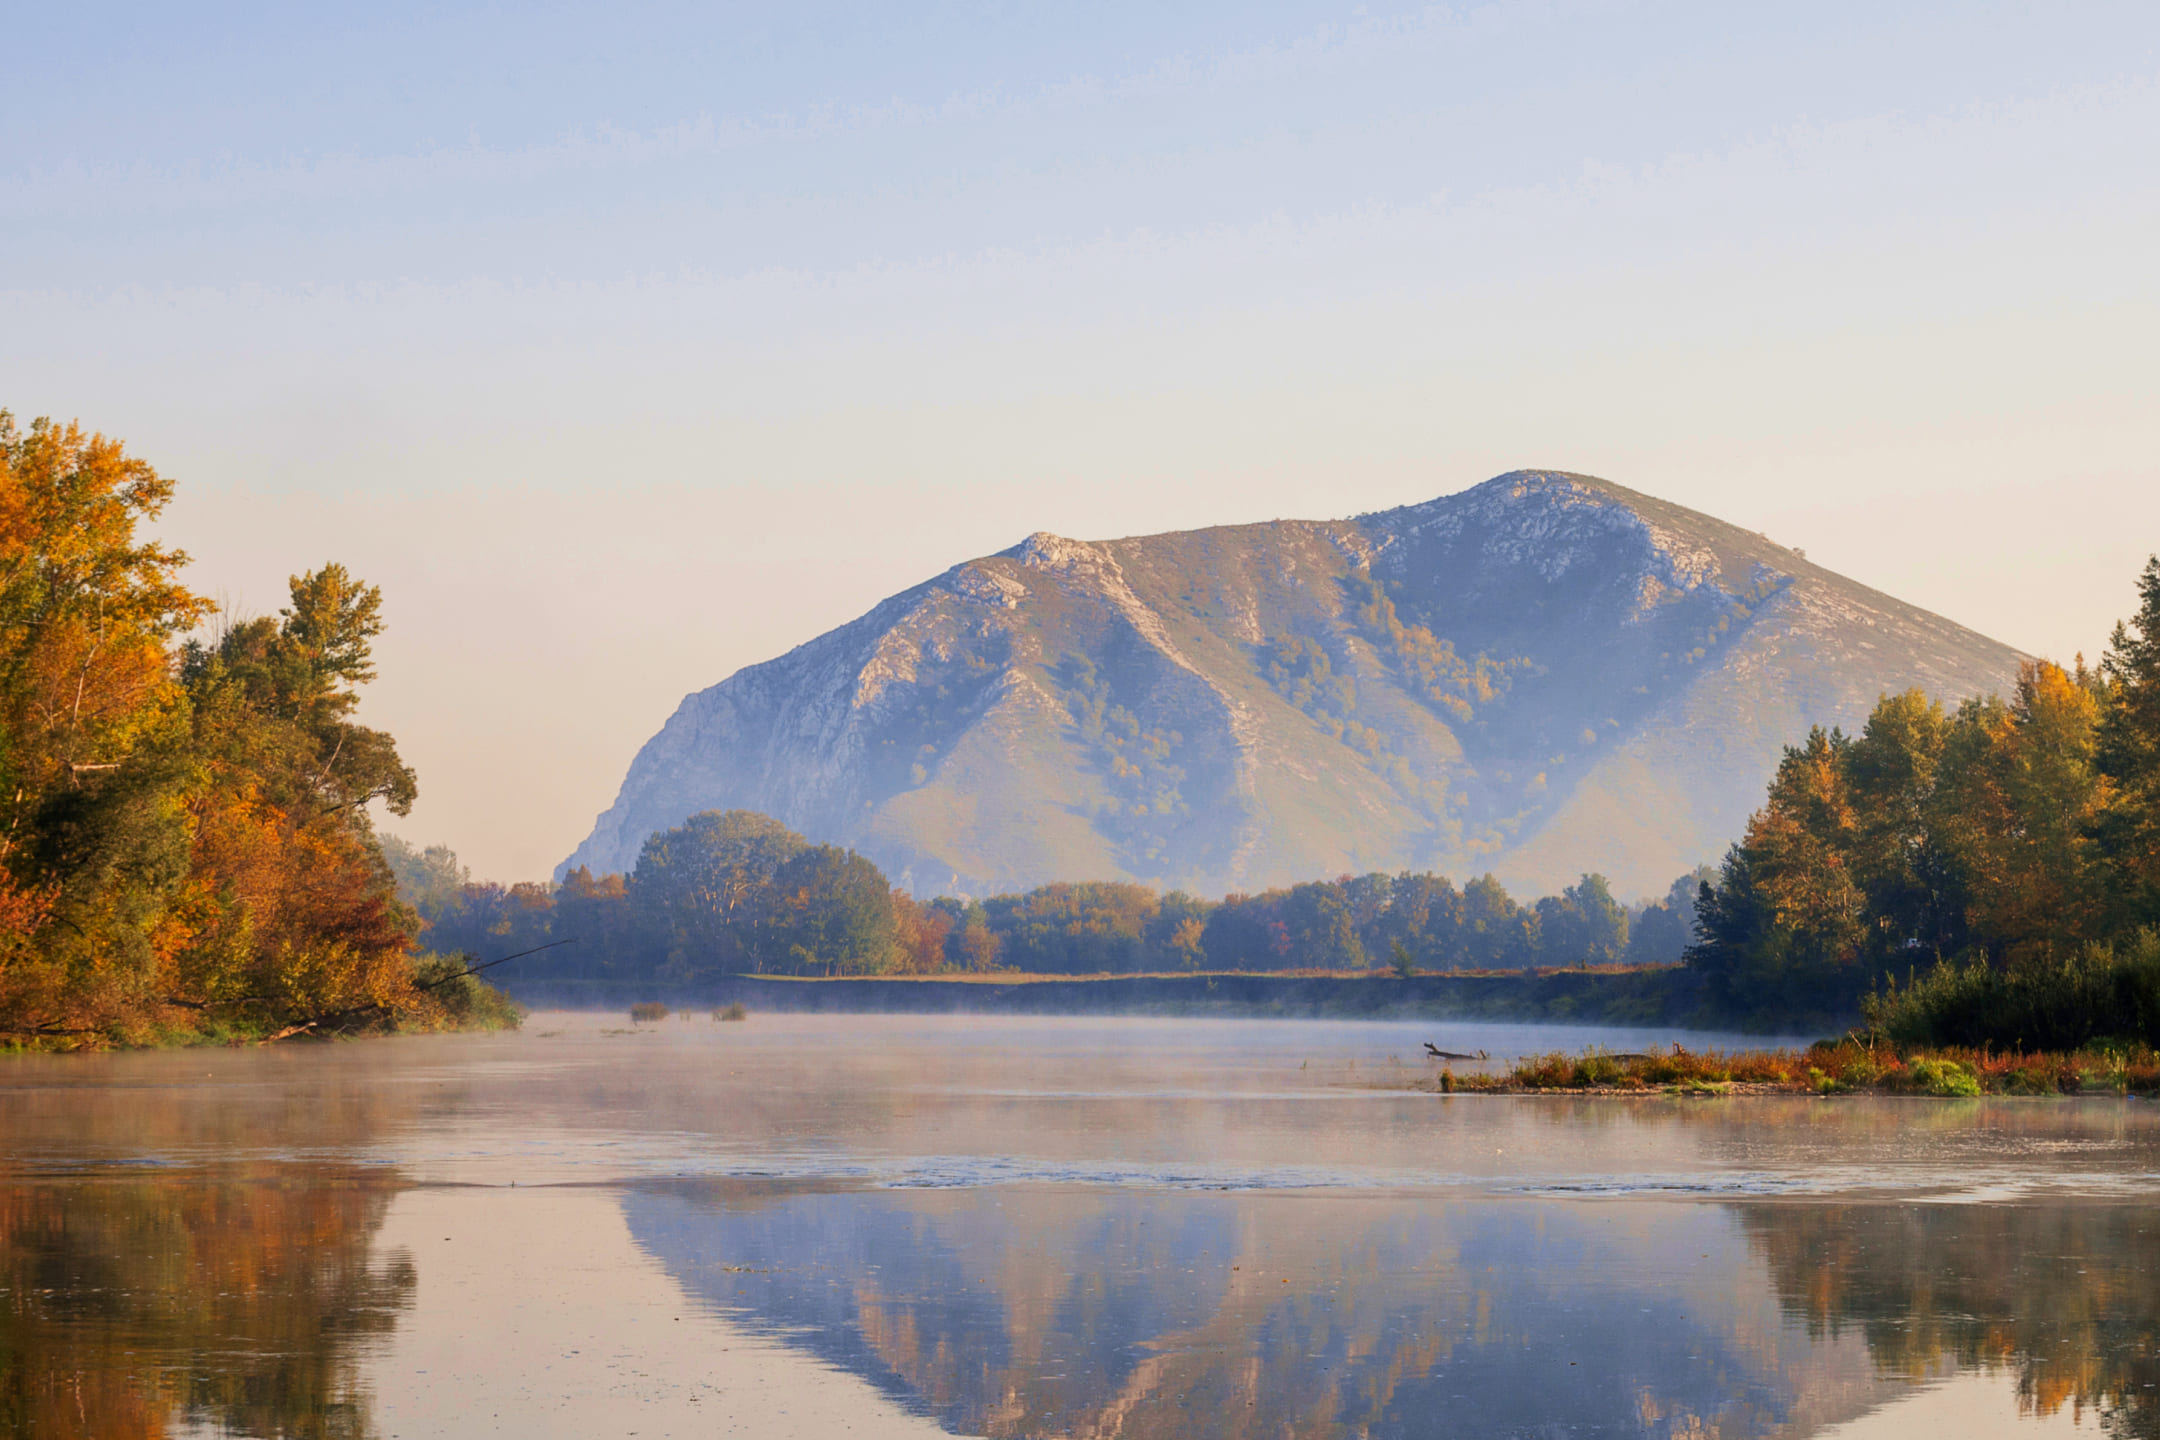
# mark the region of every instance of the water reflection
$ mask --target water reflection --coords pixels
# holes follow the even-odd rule
[[[2160,1212],[2146,1206],[1958,1206],[1760,1208],[1741,1211],[1748,1233],[1767,1262],[1782,1305],[1816,1337],[1862,1334],[1877,1365],[1888,1373],[1919,1377],[1956,1365],[2002,1368],[2016,1374],[2021,1409],[2037,1414],[2098,1411],[2109,1434],[2160,1437]]]
[[[625,1202],[633,1233],[689,1290],[904,1396],[958,1433],[1000,1436],[1426,1436],[1524,1433],[1753,1435],[1858,1413],[1885,1391],[1858,1337],[1814,1336],[1784,1321],[1731,1211],[1698,1206],[1036,1191],[779,1195],[755,1201],[672,1188],[634,1193]]]
[[[2150,1435],[2160,1296],[2153,1285],[2153,1216],[2127,1207],[2013,1208],[1666,1204],[1057,1191],[754,1193],[677,1186],[641,1189],[624,1200],[633,1235],[693,1294],[882,1387],[959,1434],[1105,1436],[1803,1435],[1867,1411],[1919,1382],[1975,1365],[2012,1367],[2029,1413],[2098,1409],[2114,1434]]]
[[[380,1176],[309,1172],[224,1177],[99,1179],[0,1186],[0,1433],[48,1437],[163,1436],[184,1425],[247,1436],[352,1437],[368,1433],[366,1397],[357,1381],[361,1345],[391,1328],[415,1291],[415,1268],[405,1255],[375,1256],[370,1243],[395,1190]]]
[[[0,1078],[0,1434],[316,1436],[592,1433],[584,1418],[674,1414],[644,1433],[712,1433],[715,1410],[746,1434],[810,1433],[803,1398],[822,1381],[838,1387],[825,1415],[895,1419],[886,1397],[953,1432],[1007,1436],[1806,1435],[1914,1395],[1915,1382],[1994,1367],[1989,1403],[2160,1438],[2160,1213],[2138,1207],[2160,1172],[2160,1108],[2129,1102],[1447,1099],[1364,1089],[1394,1038],[1292,1025],[1053,1023],[1000,1029],[859,1017],[621,1029],[601,1017],[517,1036],[10,1063]]]

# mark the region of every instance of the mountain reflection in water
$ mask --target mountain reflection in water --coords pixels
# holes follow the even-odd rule
[[[876,1384],[959,1434],[1117,1436],[1801,1435],[1864,1412],[1921,1381],[1974,1365],[2013,1369],[2029,1412],[2098,1408],[2114,1434],[2152,1435],[2151,1378],[2160,1325],[2153,1216],[2128,1207],[2014,1208],[1696,1204],[1013,1190],[748,1194],[739,1187],[643,1187],[624,1200],[633,1235],[689,1290],[735,1321],[764,1329]]]

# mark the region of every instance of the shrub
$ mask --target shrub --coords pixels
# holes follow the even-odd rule
[[[1807,1072],[1810,1087],[1819,1095],[1831,1095],[1845,1092],[1852,1088],[1848,1082],[1833,1075],[1827,1074],[1818,1068],[1810,1066]]]
[[[504,992],[468,971],[468,957],[460,955],[425,954],[413,961],[414,991],[425,998],[424,1005],[401,1017],[401,1028],[480,1030],[517,1029],[527,1012]]]
[[[2079,1078],[2074,1071],[2064,1075],[2060,1066],[2039,1057],[2007,1071],[1999,1082],[2006,1093],[2021,1095],[2051,1095],[2076,1092],[2080,1087]]]
[[[1576,1060],[1562,1052],[1555,1051],[1542,1056],[1520,1061],[1513,1069],[1511,1078],[1526,1088],[1537,1089],[1569,1088],[1575,1084]]]
[[[738,1001],[716,1008],[713,1012],[713,1019],[722,1022],[741,1022],[747,1019],[747,1008]]]
[[[1911,1060],[1906,1067],[1909,1083],[1922,1093],[1941,1096],[1978,1096],[1981,1092],[1979,1079],[1973,1071],[1953,1060],[1921,1057]]]
[[[2123,1043],[2160,1044],[2160,934],[2147,930],[2122,947],[2094,943],[2063,961],[2031,963],[2011,969],[1996,969],[1979,960],[1962,966],[1945,961],[1901,990],[1892,986],[1867,997],[1862,1007],[1872,1027],[1900,1046],[1994,1047],[2019,1050],[2074,1051],[2108,1038]]]
[[[671,1012],[667,1005],[657,1002],[640,1002],[632,1005],[629,1011],[630,1018],[634,1024],[653,1023],[664,1020]]]

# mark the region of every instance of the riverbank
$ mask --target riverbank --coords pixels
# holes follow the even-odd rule
[[[274,1004],[260,999],[147,1005],[105,1024],[0,1026],[0,1054],[230,1047],[380,1036],[516,1030],[522,1023],[526,1009],[501,989],[484,980],[459,957],[428,955],[419,957],[387,996],[340,1008],[315,1009],[292,1003]]]
[[[2070,1052],[2013,1052],[1956,1048],[1898,1050],[1852,1038],[1820,1042],[1806,1051],[1690,1052],[1678,1046],[1663,1054],[1555,1053],[1509,1062],[1504,1069],[1445,1068],[1408,1088],[1447,1094],[1518,1094],[1543,1092],[1605,1094],[1676,1093],[1680,1094],[1769,1093],[1916,1095],[1947,1097],[1990,1095],[2049,1096],[2102,1094],[2160,1096],[2160,1053],[2149,1046],[2091,1047]]]
[[[655,1001],[683,1010],[738,1003],[754,1012],[1027,1015],[1122,1015],[1165,1018],[1460,1019],[1522,1022],[1710,1027],[1723,1018],[1706,1014],[1699,978],[1676,966],[1607,969],[1438,973],[1401,977],[1390,972],[1237,972],[1085,976],[1012,974],[906,977],[814,977],[731,975],[691,984],[603,981],[520,984],[513,975],[502,982],[515,1000],[534,1008],[625,1010],[633,1003]],[[1812,1018],[1803,1030],[1837,1028],[1827,1017],[1819,1026]]]

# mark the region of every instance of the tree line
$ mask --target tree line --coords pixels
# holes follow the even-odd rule
[[[290,603],[273,617],[224,617],[180,579],[188,557],[139,533],[171,500],[174,485],[111,438],[41,419],[24,428],[0,410],[0,1042],[48,1044],[138,1043],[196,1035],[239,1037],[507,1017],[499,999],[446,960],[424,958],[414,943],[418,920],[400,901],[371,829],[371,804],[406,814],[418,789],[391,736],[354,720],[359,688],[374,677],[371,645],[382,629],[380,592],[333,563],[291,578]]]
[[[1691,923],[1700,874],[1681,877],[1664,897],[1628,907],[1614,898],[1604,877],[1589,874],[1559,894],[1521,905],[1490,874],[1461,887],[1431,874],[1346,876],[1212,901],[1124,882],[1056,882],[1019,894],[917,901],[859,853],[810,842],[768,816],[746,811],[711,811],[649,837],[631,874],[595,876],[581,866],[555,885],[474,883],[448,847],[419,850],[386,836],[385,851],[437,947],[490,958],[576,941],[517,962],[521,982],[651,979],[684,984],[730,974],[893,975],[1010,971],[1073,974],[1305,969],[1356,971],[1388,967],[1404,973],[1679,961]]]
[[[2115,628],[2100,666],[2025,663],[2011,695],[1971,699],[1950,710],[1917,691],[1883,697],[1857,736],[1819,729],[1785,753],[1762,806],[1697,899],[1697,938],[1687,957],[1720,1008],[1744,1016],[1846,1014],[1862,1005],[1903,1040],[2065,1046],[2148,1027],[2143,1038],[2160,1041],[2160,690],[2160,558],[2141,573],[2137,613]]]

